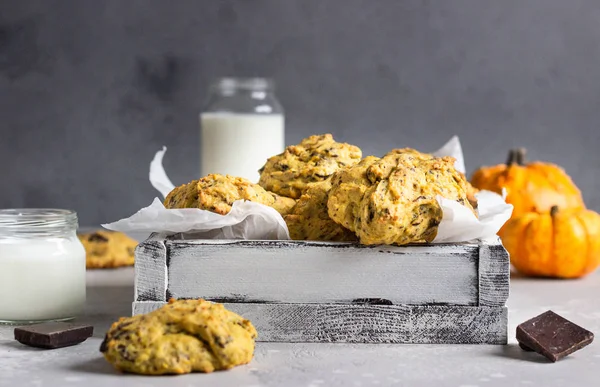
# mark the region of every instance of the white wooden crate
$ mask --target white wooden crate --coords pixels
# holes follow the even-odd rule
[[[161,306],[170,298],[200,298],[223,303],[229,309],[251,320],[259,332],[259,341],[306,342],[466,343],[506,344],[507,339],[507,311],[505,307],[509,288],[509,256],[498,239],[472,244],[458,244],[403,246],[365,246],[349,243],[284,241],[188,240],[156,234],[136,248],[136,269],[134,314],[145,313]]]

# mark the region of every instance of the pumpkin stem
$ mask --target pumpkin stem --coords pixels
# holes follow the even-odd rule
[[[551,207],[550,214],[551,216],[555,216],[558,212],[559,211],[559,207],[555,205]]]
[[[517,149],[513,149],[509,151],[508,159],[507,160],[506,165],[515,165],[523,166],[525,163],[526,148],[519,148]]]

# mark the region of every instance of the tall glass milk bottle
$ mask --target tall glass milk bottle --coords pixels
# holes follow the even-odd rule
[[[283,110],[274,93],[274,81],[262,78],[223,78],[216,81],[211,87],[207,103],[200,115],[201,135],[201,176],[213,173],[243,177],[253,182],[258,182],[260,169],[269,157],[284,152],[284,115]]]

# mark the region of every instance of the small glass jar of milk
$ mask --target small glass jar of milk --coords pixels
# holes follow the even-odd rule
[[[70,210],[48,209],[0,209],[0,323],[17,324],[25,324],[48,321],[61,321],[71,319],[82,313],[86,297],[86,254],[83,246],[76,235],[78,222],[76,213]]]
[[[284,110],[274,94],[274,84],[272,80],[261,78],[223,78],[216,81],[211,87],[208,100],[200,116],[201,134],[201,175],[205,176],[212,173],[223,174],[246,178],[253,182],[257,182],[259,178],[258,170],[263,166],[269,157],[284,152]]]

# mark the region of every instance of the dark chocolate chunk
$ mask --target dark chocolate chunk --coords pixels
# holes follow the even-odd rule
[[[523,323],[518,326],[516,332],[516,337],[522,349],[528,348],[544,356],[554,362],[586,346],[592,342],[594,337],[593,333],[571,322],[551,311],[546,312]]]
[[[58,322],[52,323],[45,323],[16,328],[14,331],[15,339],[21,343],[29,346],[41,348],[52,349],[60,348],[75,345],[81,343],[93,335],[93,326],[70,323]]]

